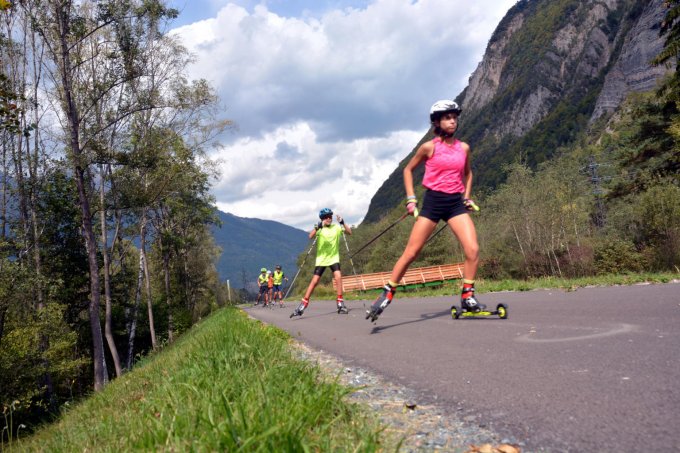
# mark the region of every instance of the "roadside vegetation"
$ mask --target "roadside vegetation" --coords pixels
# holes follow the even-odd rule
[[[351,390],[325,378],[317,366],[295,358],[291,352],[289,335],[281,330],[250,319],[241,310],[226,308],[216,312],[195,326],[169,347],[144,359],[131,371],[110,384],[102,391],[64,411],[63,416],[31,437],[19,440],[21,432],[3,443],[3,448],[12,447],[12,451],[139,451],[374,451],[386,448],[381,442],[381,428],[361,407],[347,402],[345,397]],[[13,414],[9,410],[4,417],[10,421]]]
[[[675,272],[661,272],[612,274],[575,278],[542,277],[540,278],[495,280],[491,279],[480,279],[476,281],[476,293],[485,293],[505,291],[528,291],[544,289],[557,289],[571,291],[586,287],[601,286],[629,285],[649,283],[654,284],[667,283],[680,281],[680,271]],[[398,298],[422,297],[452,295],[458,296],[460,292],[460,280],[455,280],[436,285],[421,287],[399,288]],[[376,289],[367,291],[344,293],[343,297],[347,300],[373,299],[382,290]],[[332,300],[336,297],[334,287],[327,285],[319,285],[315,290],[315,298]]]

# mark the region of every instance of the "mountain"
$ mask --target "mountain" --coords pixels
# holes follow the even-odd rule
[[[296,271],[296,262],[298,255],[308,246],[308,236],[304,231],[273,221],[250,218],[242,218],[229,213],[217,212],[223,225],[213,227],[212,231],[217,245],[222,248],[222,253],[217,266],[221,279],[229,279],[232,287],[241,289],[244,285],[244,276],[247,283],[255,282],[261,268],[273,269],[275,265],[280,264],[288,277],[292,278]]]
[[[504,165],[520,160],[533,167],[555,156],[559,148],[570,144],[595,124],[607,120],[628,94],[652,89],[670,68],[652,66],[649,62],[663,47],[664,39],[659,36],[659,25],[663,19],[666,9],[662,0],[520,0],[513,6],[499,24],[489,41],[483,58],[469,80],[469,84],[455,99],[463,108],[457,137],[471,145],[475,191],[494,188],[504,181]],[[404,198],[402,171],[421,143],[432,138],[429,131],[377,191],[371,201],[364,223],[376,223]],[[421,183],[423,166],[415,175],[416,185]],[[423,116],[428,113],[424,105]]]

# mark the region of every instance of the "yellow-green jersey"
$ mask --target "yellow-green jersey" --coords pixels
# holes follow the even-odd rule
[[[316,233],[317,238],[317,246],[316,267],[329,266],[340,262],[340,257],[339,253],[340,247],[340,238],[342,234],[343,227],[337,224],[331,224],[330,226],[319,228]]]
[[[258,284],[259,286],[266,285],[268,279],[266,274],[260,274],[258,277]]]
[[[276,285],[281,285],[284,277],[284,275],[283,271],[274,271],[273,276],[273,284]]]

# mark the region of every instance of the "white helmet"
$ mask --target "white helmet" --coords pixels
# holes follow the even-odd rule
[[[432,123],[443,114],[449,112],[455,112],[456,114],[460,114],[462,110],[456,102],[452,100],[440,100],[433,104],[430,110],[430,120]]]

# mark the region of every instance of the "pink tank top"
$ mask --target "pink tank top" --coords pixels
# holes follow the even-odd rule
[[[429,189],[450,194],[455,193],[462,193],[466,190],[463,181],[467,157],[467,153],[463,147],[461,141],[457,139],[450,145],[443,141],[438,137],[433,139],[434,147],[434,151],[432,155],[425,163],[425,172],[423,180],[423,186]]]

